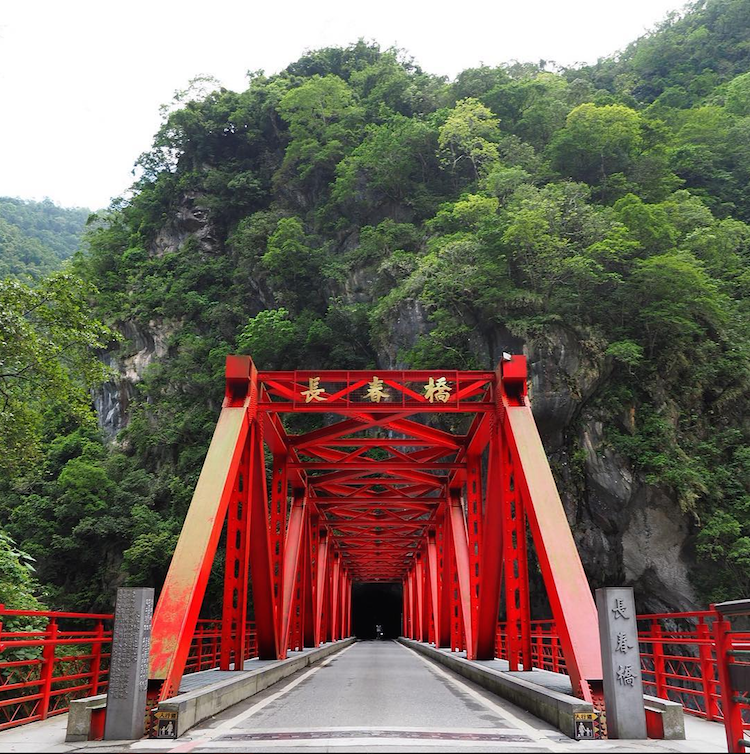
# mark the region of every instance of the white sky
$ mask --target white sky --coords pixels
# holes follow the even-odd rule
[[[511,3],[506,0],[479,0],[449,3],[439,0],[370,0],[278,0],[205,2],[165,0],[0,0],[0,195],[42,200],[46,196],[62,206],[105,207],[111,198],[124,192],[132,182],[131,168],[138,155],[148,149],[160,122],[159,108],[198,74],[214,75],[227,89],[245,90],[247,70],[264,69],[268,75],[279,71],[307,50],[330,45],[346,45],[362,37],[406,49],[426,71],[452,77],[465,68],[483,63],[493,65],[516,59],[524,61],[553,60],[559,64],[593,61],[623,48],[684,3],[680,0],[541,0]]]

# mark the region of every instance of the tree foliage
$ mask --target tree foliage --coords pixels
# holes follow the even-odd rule
[[[695,579],[706,599],[736,596],[736,584],[750,584],[747,425],[749,368],[750,136],[746,2],[715,0],[695,5],[632,45],[618,58],[554,74],[530,63],[468,69],[452,82],[427,74],[401,52],[363,43],[311,52],[274,77],[255,72],[239,94],[199,80],[166,109],[152,148],[139,159],[134,194],[91,219],[84,252],[76,257],[72,273],[41,281],[34,290],[11,280],[0,285],[4,410],[2,461],[11,477],[0,486],[0,516],[20,549],[36,558],[38,576],[55,606],[105,607],[113,583],[161,584],[221,404],[223,359],[230,352],[250,353],[260,368],[493,368],[503,349],[534,345],[563,332],[599,370],[596,389],[575,421],[601,422],[607,447],[623,456],[641,481],[667,492],[693,520]],[[128,425],[109,446],[91,425],[84,386],[103,374],[90,355],[111,337],[98,319],[128,335],[107,357],[131,365],[158,335],[162,354],[139,372],[128,398]],[[580,458],[577,424],[566,428],[563,453]],[[220,600],[220,591],[211,586],[208,607]]]

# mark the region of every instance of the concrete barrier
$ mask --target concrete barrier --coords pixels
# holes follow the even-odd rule
[[[174,737],[178,737],[197,724],[262,691],[272,685],[300,670],[321,660],[353,643],[356,639],[348,638],[321,647],[291,658],[258,669],[239,672],[233,677],[176,696],[160,703],[156,711],[157,718],[167,719],[173,722]]]
[[[68,715],[65,742],[78,742],[90,740],[98,740],[102,738],[104,727],[104,715],[107,697],[106,693],[79,699],[71,700]]]
[[[656,730],[649,730],[649,737],[670,740],[685,740],[684,707],[679,703],[651,696],[644,695],[644,701],[647,718],[654,715],[658,720],[655,726]]]
[[[575,738],[575,713],[593,713],[593,705],[570,695],[561,693],[493,669],[484,666],[479,662],[470,661],[435,648],[429,645],[401,637],[399,641],[406,646],[415,650],[446,667],[549,723],[570,738]]]

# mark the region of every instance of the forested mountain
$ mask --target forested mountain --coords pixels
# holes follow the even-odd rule
[[[0,196],[0,278],[11,276],[35,279],[59,269],[64,261],[72,256],[79,248],[86,221],[90,213],[88,209],[59,207],[49,200],[41,202],[28,201]]]
[[[682,608],[746,594],[750,585],[750,447],[748,443],[748,289],[750,285],[750,17],[747,1],[718,0],[696,4],[614,57],[592,66],[553,73],[528,64],[473,68],[450,81],[431,75],[400,53],[364,43],[309,53],[277,75],[254,74],[243,93],[219,89],[174,108],[139,163],[140,177],[132,197],[95,219],[74,270],[91,292],[93,313],[123,336],[104,357],[114,374],[95,400],[102,434],[62,407],[38,406],[37,455],[16,458],[0,491],[0,517],[19,546],[37,559],[37,573],[55,607],[108,607],[115,583],[159,584],[165,573],[220,406],[226,353],[250,353],[260,368],[492,368],[503,350],[529,355],[534,409],[592,586],[632,583],[643,609]],[[105,329],[80,336],[104,342]]]

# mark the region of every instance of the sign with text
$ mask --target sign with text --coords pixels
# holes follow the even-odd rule
[[[632,588],[605,588],[596,590],[596,597],[602,658],[604,691],[609,737],[623,739],[643,739],[647,738],[635,606]]]
[[[141,738],[144,734],[144,717],[146,704],[151,627],[154,596],[154,588],[118,588],[117,594],[107,697],[107,709],[104,740],[132,740]]]

